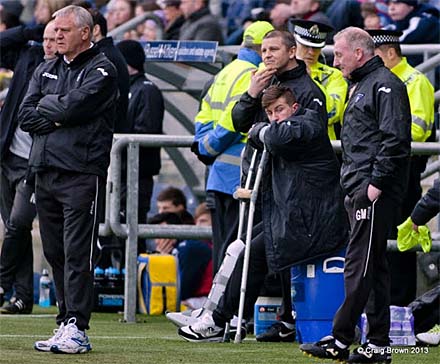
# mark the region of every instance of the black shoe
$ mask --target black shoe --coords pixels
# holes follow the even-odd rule
[[[272,325],[263,333],[256,336],[256,340],[262,342],[295,342],[296,332],[295,328],[291,329],[287,328],[282,322],[277,322]]]
[[[387,364],[391,363],[391,352],[390,347],[385,347],[373,348],[366,343],[361,346],[353,350],[353,351],[349,356],[348,363],[353,364],[373,363],[380,364]]]
[[[32,305],[26,305],[21,299],[17,299],[5,306],[0,308],[0,313],[3,314],[30,314],[32,311]]]
[[[4,303],[4,293],[0,293],[0,307],[2,307]]]
[[[330,359],[342,362],[346,362],[349,356],[349,352],[348,348],[342,349],[336,345],[335,340],[332,336],[328,336],[315,343],[311,344],[304,344],[300,345],[300,349],[303,353],[312,357],[324,359]]]

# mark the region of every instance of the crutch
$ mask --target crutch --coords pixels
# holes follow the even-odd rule
[[[242,276],[240,292],[240,296],[238,316],[238,326],[234,341],[236,344],[241,342],[241,323],[243,318],[244,304],[246,292],[247,280],[249,264],[251,242],[254,216],[256,203],[257,202],[258,192],[262,176],[268,153],[265,146],[262,154],[255,180],[252,190],[237,190],[237,196],[240,198],[249,198],[250,202],[248,220],[246,232],[246,236],[244,256]]]
[[[239,188],[235,191],[233,195],[234,199],[239,199],[240,203],[239,204],[239,222],[238,227],[237,240],[241,240],[242,233],[243,233],[245,213],[246,204],[249,199],[247,199],[240,197],[241,191],[249,191],[250,184],[253,176],[254,171],[257,158],[258,150],[254,149],[252,156],[250,165],[246,179],[244,188]],[[223,342],[230,342],[230,323],[227,321],[223,338]]]

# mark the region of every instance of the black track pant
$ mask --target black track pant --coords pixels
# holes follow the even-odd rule
[[[76,324],[80,330],[88,329],[93,303],[94,256],[96,249],[98,226],[97,208],[101,194],[104,178],[94,175],[55,170],[36,173],[36,201],[40,224],[40,230],[45,256],[52,268],[56,291],[59,313],[56,319],[58,325],[73,317],[77,319]]]
[[[400,207],[386,196],[382,196],[372,204],[366,196],[359,196],[355,200],[346,196],[345,205],[349,217],[351,229],[350,240],[346,251],[344,275],[345,299],[335,315],[333,323],[333,336],[346,345],[350,345],[354,341],[355,327],[364,308],[368,318],[369,326],[368,340],[373,344],[380,346],[389,345],[389,336],[390,316],[389,312],[390,296],[390,281],[388,263],[386,258],[387,238],[395,223],[395,215]]]
[[[7,292],[14,288],[15,290],[15,298],[23,300],[26,306],[33,306],[33,261],[32,238],[31,234],[32,224],[36,214],[35,205],[33,201],[34,186],[26,182],[25,178],[28,167],[28,161],[11,153],[4,158],[2,165],[0,188],[0,212],[6,228],[0,256],[0,286]]]

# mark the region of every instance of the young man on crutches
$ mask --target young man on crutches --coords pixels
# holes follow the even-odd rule
[[[262,104],[271,123],[256,123],[249,133],[249,144],[260,150],[266,149],[270,156],[263,167],[261,188],[263,221],[252,228],[252,233],[244,309],[244,317],[248,317],[258,296],[264,278],[268,271],[276,272],[310,258],[340,249],[346,240],[346,222],[342,202],[342,194],[338,181],[338,165],[328,137],[326,128],[316,111],[302,108],[289,88],[276,86],[271,86],[265,90],[262,100]],[[243,251],[228,282],[225,292],[213,313],[205,313],[200,320],[193,325],[180,328],[178,334],[186,340],[194,342],[222,342],[225,325],[238,312],[243,262]]]

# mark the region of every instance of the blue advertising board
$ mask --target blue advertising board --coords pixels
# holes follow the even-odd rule
[[[149,41],[145,42],[140,42],[143,47],[147,61],[164,61],[187,62],[202,62],[211,63],[215,62],[218,44],[218,42],[210,41]]]

